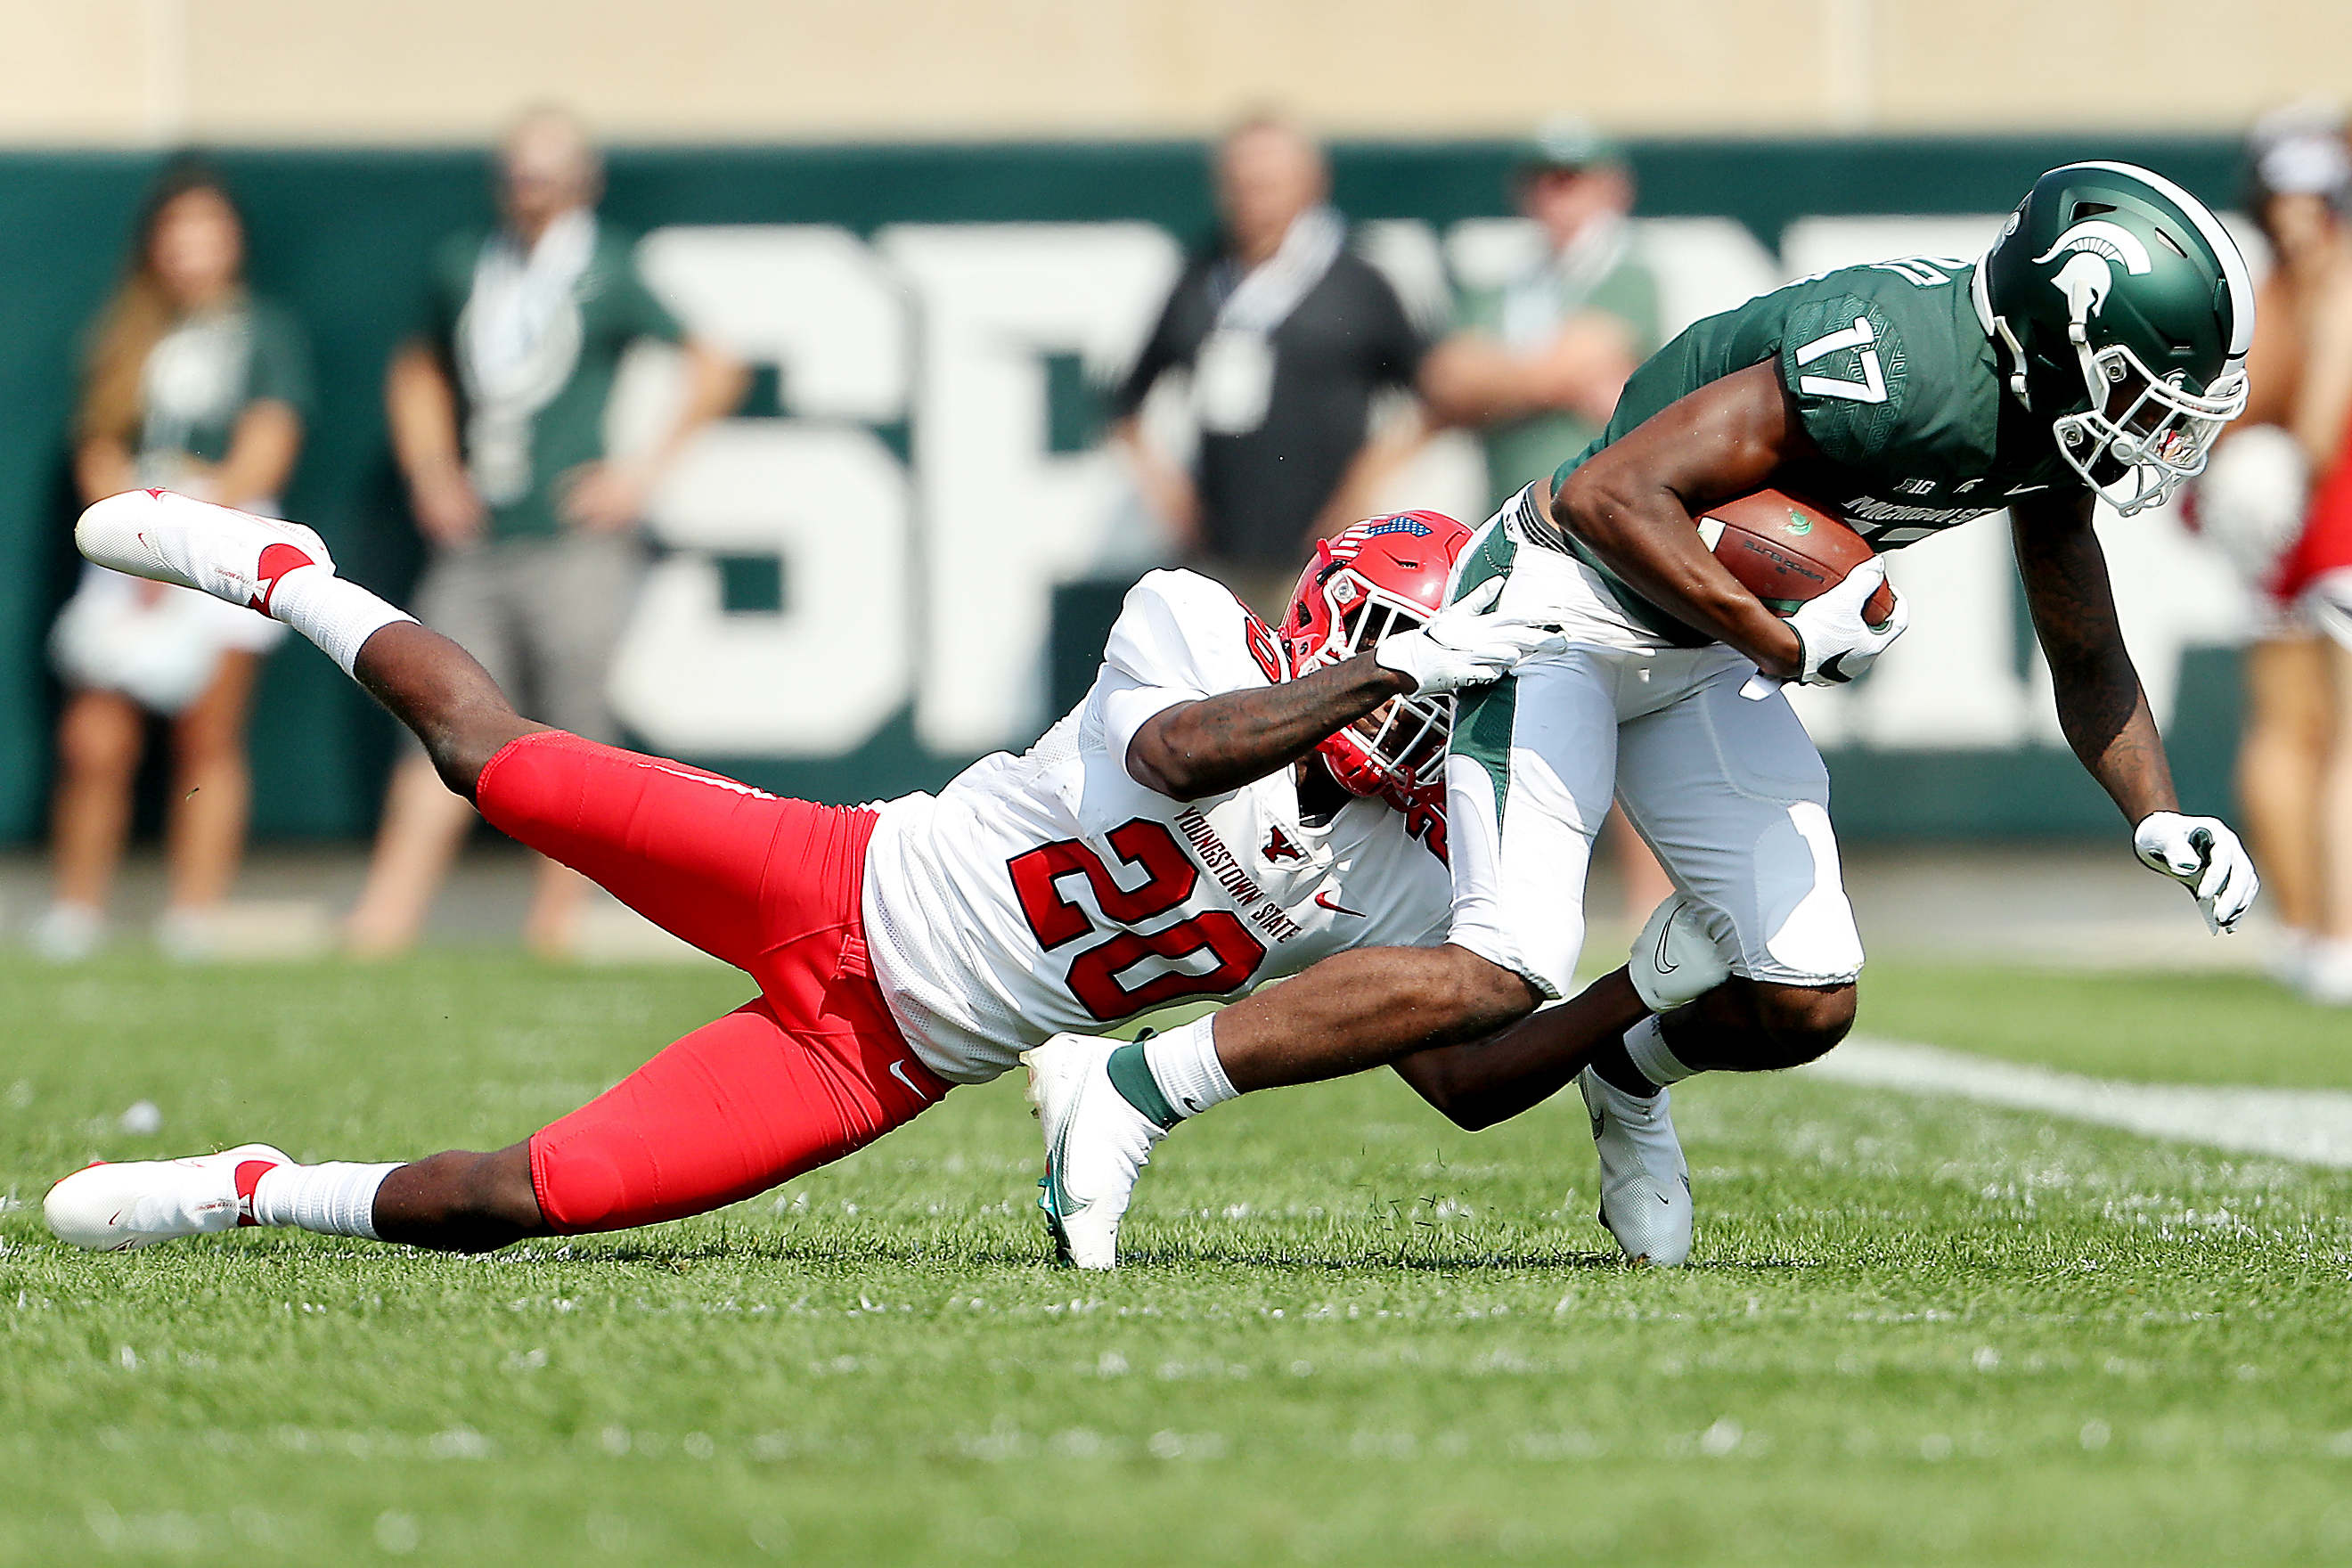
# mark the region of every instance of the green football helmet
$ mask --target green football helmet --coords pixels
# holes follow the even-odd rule
[[[2091,161],[2053,169],[2037,181],[1977,268],[1973,287],[1979,317],[2009,358],[2011,390],[2026,407],[2051,415],[2059,451],[2097,492],[2125,516],[2161,503],[2202,469],[2215,437],[2244,407],[2248,389],[2242,363],[2252,336],[2255,292],[2239,247],[2207,206],[2165,178],[2130,164]]]

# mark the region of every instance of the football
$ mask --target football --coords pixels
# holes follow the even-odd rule
[[[1731,574],[1773,611],[1785,616],[1840,582],[1874,552],[1854,530],[1832,513],[1778,489],[1766,489],[1706,509],[1696,517],[1702,539]],[[1864,607],[1866,620],[1880,626],[1894,611],[1893,589],[1883,584]]]

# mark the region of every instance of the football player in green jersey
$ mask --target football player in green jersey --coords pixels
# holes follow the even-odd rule
[[[2234,928],[2256,891],[2255,871],[2228,826],[2180,814],[2161,742],[2120,632],[2093,513],[2101,500],[2128,517],[2172,496],[2243,404],[2254,292],[2241,253],[2207,207],[2162,176],[2126,164],[2086,162],[2043,174],[1979,261],[1900,259],[1810,277],[1691,327],[1636,371],[1603,435],[1490,519],[1457,570],[1456,594],[1502,576],[1504,609],[1560,623],[1571,644],[1463,706],[1446,777],[1454,910],[1448,943],[1426,950],[1360,949],[1116,1059],[1112,1043],[1064,1036],[1038,1049],[1098,1055],[1091,1078],[1059,1070],[1042,1102],[1062,1246],[1080,1262],[1108,1267],[1138,1168],[1160,1134],[1118,1090],[1139,1068],[1246,1091],[1390,1064],[1465,1125],[1486,1125],[1578,1080],[1601,1144],[1602,1219],[1629,1256],[1675,1265],[1691,1245],[1689,1182],[1668,1113],[1667,1085],[1696,1071],[1790,1068],[1833,1047],[1852,1024],[1863,952],[1841,880],[1824,767],[1780,686],[1852,680],[1902,631],[1906,612],[1870,626],[1862,608],[1885,574],[1874,560],[1784,620],[1733,579],[1699,538],[1693,513],[1769,485],[1792,489],[1849,516],[1881,552],[2003,509],[2067,742],[2124,813],[2139,858],[2188,886],[2214,931]],[[1589,848],[1614,793],[1679,888],[1637,942],[1633,963],[1570,997]]]

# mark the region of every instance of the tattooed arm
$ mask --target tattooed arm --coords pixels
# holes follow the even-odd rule
[[[1181,802],[1222,793],[1272,773],[1307,756],[1323,739],[1414,687],[1412,678],[1378,664],[1370,651],[1272,687],[1228,692],[1169,708],[1145,722],[1136,732],[1126,757],[1129,774],[1146,787]]]
[[[2132,824],[2153,813],[2179,809],[2163,744],[2120,631],[2103,551],[2092,525],[2092,504],[2087,495],[2077,501],[2021,505],[2012,510],[2015,555],[2037,636],[2052,671],[2060,723],[2071,748]]]

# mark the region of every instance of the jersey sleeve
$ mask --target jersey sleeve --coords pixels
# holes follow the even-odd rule
[[[1199,350],[1209,312],[1202,308],[1211,260],[1199,257],[1189,263],[1166,299],[1161,310],[1135,361],[1109,395],[1110,417],[1123,420],[1138,412],[1162,374],[1180,365],[1190,365]]]
[[[649,338],[674,344],[683,342],[687,334],[683,324],[648,285],[632,250],[622,249],[613,288],[612,305],[621,335],[625,339]]]
[[[1430,341],[1414,321],[1392,283],[1374,267],[1365,261],[1366,289],[1359,321],[1352,325],[1365,351],[1373,377],[1384,384],[1412,387],[1431,348]]]
[[[299,322],[291,314],[269,302],[256,304],[251,367],[247,391],[249,400],[272,400],[289,405],[300,418],[310,419],[314,408],[313,383],[307,340]]]
[[[1107,754],[1122,767],[1134,737],[1147,721],[1171,707],[1229,691],[1270,686],[1282,676],[1279,649],[1268,629],[1223,586],[1190,571],[1154,571],[1129,590],[1108,640],[1102,668],[1087,701],[1088,727],[1098,728]]]
[[[434,249],[425,273],[412,331],[415,337],[429,344],[436,354],[446,357],[451,353],[457,324],[470,289],[475,260],[482,244],[481,237],[470,233],[450,236]]]
[[[1900,327],[1880,304],[1851,293],[1834,292],[1796,301],[1790,309],[1778,361],[1782,382],[1796,401],[1806,433],[1829,460],[1848,467],[1872,468],[1903,440],[1908,395],[1908,355]]]

